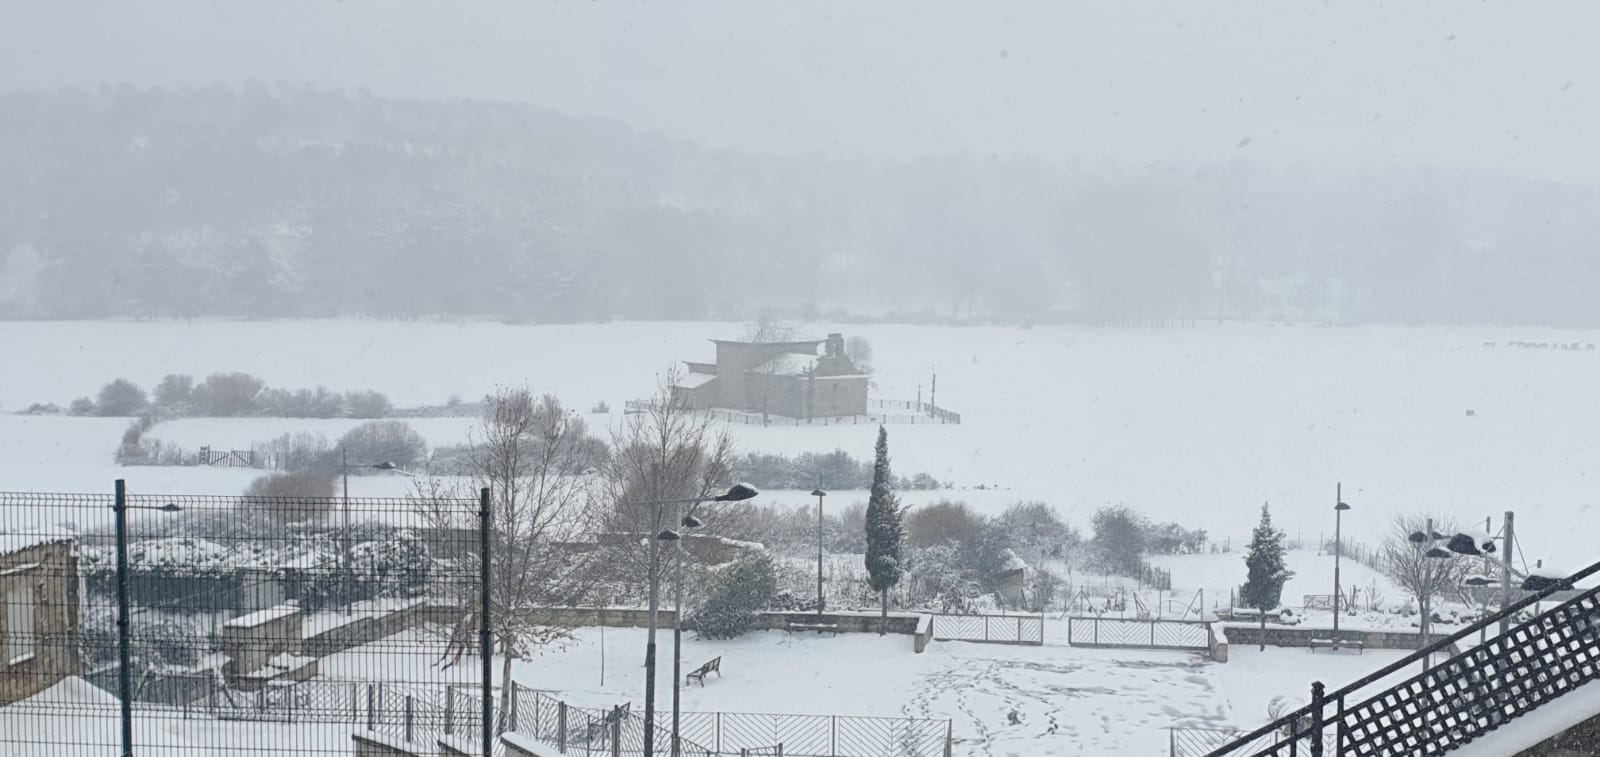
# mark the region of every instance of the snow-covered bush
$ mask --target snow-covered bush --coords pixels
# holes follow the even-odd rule
[[[764,553],[751,553],[732,563],[717,570],[711,593],[695,613],[693,619],[700,636],[716,639],[734,638],[754,628],[760,612],[770,609],[777,593],[776,573],[771,557]]]
[[[257,478],[247,487],[241,507],[266,513],[282,523],[320,522],[325,519],[332,506],[336,480],[333,474],[315,471],[303,471],[294,473],[272,473]]]
[[[427,444],[423,437],[406,423],[396,420],[378,420],[364,423],[350,430],[341,437],[337,445],[350,460],[366,465],[390,463],[399,468],[408,469],[415,467],[427,458]]]

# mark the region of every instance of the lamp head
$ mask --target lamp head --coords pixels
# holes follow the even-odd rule
[[[1337,511],[1347,511],[1351,509],[1351,506],[1347,503],[1341,501],[1337,503],[1334,509]]]
[[[812,496],[823,497],[827,493],[819,488],[818,489],[814,489],[811,493]]]
[[[658,541],[677,541],[681,539],[680,535],[675,531],[668,529],[659,533],[656,537]]]
[[[681,525],[687,528],[698,528],[703,525],[702,521],[692,515],[685,515],[681,520]]]
[[[757,496],[759,492],[751,485],[744,483],[737,483],[730,488],[727,492],[714,498],[713,501],[726,502],[747,500]]]

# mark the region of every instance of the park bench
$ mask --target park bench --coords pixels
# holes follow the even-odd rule
[[[1312,638],[1309,643],[1309,648],[1313,653],[1320,647],[1325,647],[1337,652],[1340,648],[1350,648],[1364,654],[1365,641],[1356,639]]]
[[[686,683],[693,682],[698,682],[703,688],[705,676],[709,673],[714,672],[720,677],[720,663],[721,657],[719,656],[701,665],[686,676]]]
[[[806,622],[797,622],[791,621],[786,624],[786,630],[791,633],[798,631],[814,631],[820,634],[825,633],[838,634],[838,623]]]

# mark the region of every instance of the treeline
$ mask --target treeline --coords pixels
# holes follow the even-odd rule
[[[733,479],[767,489],[865,490],[871,487],[873,476],[873,464],[855,458],[842,449],[826,453],[802,453],[796,456],[766,453],[747,453],[733,459]],[[929,490],[942,488],[942,483],[927,473],[918,473],[908,477],[899,475],[893,483],[894,488],[901,490]]]
[[[767,307],[779,315],[1013,322],[1165,323],[1202,318],[1600,326],[1600,301],[1586,290],[1600,275],[1600,205],[1590,187],[1462,173],[1317,174],[1248,164],[1124,167],[1061,165],[1024,157],[950,156],[907,161],[807,159],[722,152],[524,105],[387,99],[318,88],[255,85],[229,87],[18,91],[0,97],[0,318],[462,316],[541,321],[738,318]]]
[[[35,403],[22,412],[29,414],[66,414],[82,416],[130,417],[153,413],[166,418],[189,417],[235,417],[252,416],[306,418],[348,418],[367,419],[384,418],[395,410],[387,395],[371,390],[336,392],[323,387],[294,390],[268,387],[265,381],[247,373],[214,373],[198,382],[190,375],[168,374],[148,393],[132,381],[121,377],[105,384],[94,398],[85,396],[74,400],[64,409],[54,404]]]

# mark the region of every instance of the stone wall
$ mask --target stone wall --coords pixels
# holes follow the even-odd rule
[[[34,695],[66,677],[80,673],[78,656],[79,606],[77,568],[70,540],[60,540],[30,546],[0,555],[0,650],[4,649],[7,618],[4,606],[25,589],[31,589],[35,640],[32,656],[9,665],[7,660],[0,659],[0,706]]]
[[[1231,624],[1213,624],[1219,636],[1225,634],[1227,643],[1238,645],[1258,645],[1264,642],[1267,646],[1290,647],[1310,647],[1312,639],[1324,639],[1359,640],[1369,649],[1416,650],[1421,648],[1421,634],[1416,632],[1341,629],[1336,637],[1332,629],[1276,626],[1269,624],[1264,631],[1257,625]],[[1430,640],[1437,641],[1442,636],[1435,634]],[[1448,650],[1452,655],[1459,652],[1453,647]]]

